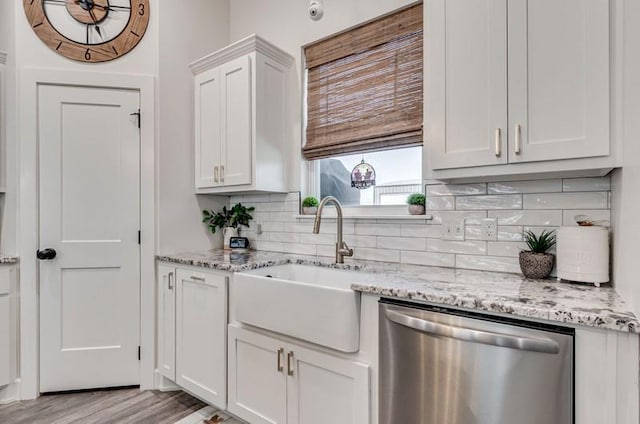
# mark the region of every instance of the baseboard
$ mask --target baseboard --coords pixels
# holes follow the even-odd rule
[[[18,377],[14,382],[0,389],[0,404],[5,404],[21,400],[20,399],[20,389],[21,381]]]
[[[232,419],[234,423],[240,424],[245,422],[231,414],[226,411],[222,411],[212,406],[207,406],[201,409],[182,419],[174,424],[201,424],[205,420],[210,419],[213,415],[217,415],[224,420],[225,423]]]
[[[160,374],[159,370],[156,369],[154,373],[155,377],[154,386],[154,390],[158,390],[164,392],[166,392],[180,390],[182,389],[172,381]]]

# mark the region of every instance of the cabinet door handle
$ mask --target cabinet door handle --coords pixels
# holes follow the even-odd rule
[[[168,288],[169,290],[173,290],[174,287],[173,282],[172,283],[174,273],[172,272],[171,271],[168,275]]]
[[[284,368],[283,364],[282,363],[282,357],[284,354],[284,348],[280,348],[277,352],[277,371],[279,372],[283,372]]]
[[[224,165],[221,166],[220,176],[220,180],[223,184],[225,180],[225,169]]]
[[[292,363],[293,355],[294,355],[293,351],[291,351],[287,353],[287,373],[289,376],[293,376],[294,375],[294,371]]]
[[[521,152],[521,126],[522,125],[518,124],[515,127],[515,154],[520,156]]]
[[[191,280],[204,282],[205,280],[205,278],[204,277],[200,277],[192,275],[190,278],[191,278]]]
[[[501,128],[496,128],[495,133],[495,156],[500,158],[501,154]]]
[[[218,170],[219,170],[218,166],[215,166],[214,169],[214,182],[217,183],[219,182],[219,179],[218,174],[219,176]]]

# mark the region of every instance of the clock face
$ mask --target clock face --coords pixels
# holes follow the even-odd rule
[[[28,21],[39,38],[54,51],[73,60],[92,63],[113,60],[131,51],[143,37],[149,22],[149,0],[24,0],[24,6]]]

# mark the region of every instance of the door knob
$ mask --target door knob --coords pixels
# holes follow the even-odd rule
[[[55,258],[57,254],[56,250],[49,248],[41,250],[37,250],[37,258],[40,260],[51,260]]]

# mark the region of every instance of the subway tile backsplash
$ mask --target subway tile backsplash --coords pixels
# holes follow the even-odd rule
[[[344,239],[355,251],[354,257],[359,259],[483,270],[519,272],[518,253],[524,247],[523,232],[530,230],[538,233],[545,229],[554,229],[562,225],[576,225],[574,216],[584,214],[595,220],[610,222],[610,176],[599,178],[577,178],[445,185],[427,185],[427,214],[434,216],[432,221],[411,221],[399,219],[344,219]],[[312,235],[313,219],[299,217],[299,192],[286,194],[231,196],[231,204],[239,202],[256,208],[251,228],[243,230],[240,234],[249,238],[253,246],[259,250],[279,251],[289,253],[331,256],[335,255],[335,219],[324,218],[320,235]],[[466,222],[465,241],[442,240],[442,221],[462,219]],[[481,241],[482,218],[498,218],[498,236],[496,241]],[[262,234],[257,234],[257,224],[261,224]]]

